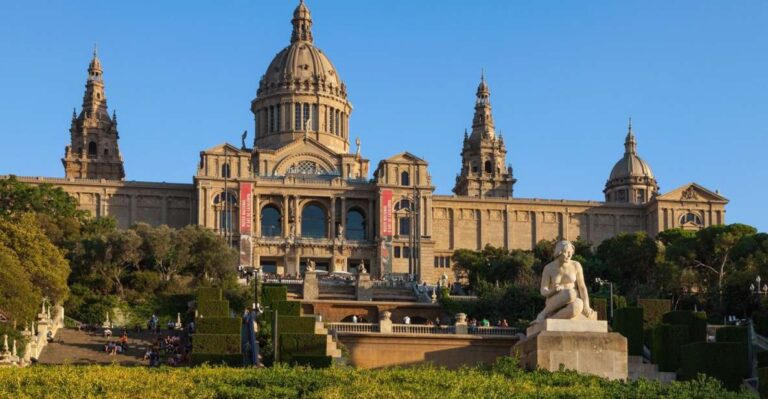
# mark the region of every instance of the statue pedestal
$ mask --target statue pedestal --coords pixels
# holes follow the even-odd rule
[[[515,345],[512,350],[513,355],[517,354],[521,362],[527,369],[532,370],[539,368],[554,371],[560,370],[561,365],[566,369],[574,370],[580,373],[591,374],[610,379],[626,379],[628,375],[628,365],[627,342],[626,338],[620,334],[607,332],[607,325],[606,321],[580,320],[562,320],[548,319],[529,328],[527,337]]]
[[[319,297],[319,289],[316,271],[306,271],[304,276],[303,285],[302,296],[304,300],[317,300]]]

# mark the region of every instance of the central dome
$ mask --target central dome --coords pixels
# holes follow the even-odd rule
[[[254,148],[277,149],[298,139],[305,137],[313,138],[338,153],[348,153],[349,149],[348,117],[353,108],[347,99],[346,86],[339,76],[334,66],[325,54],[313,44],[312,23],[310,11],[302,0],[293,12],[291,43],[276,55],[261,78],[256,98],[250,104],[256,120]]]

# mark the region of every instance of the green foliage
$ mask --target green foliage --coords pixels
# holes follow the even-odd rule
[[[753,312],[752,316],[753,324],[755,331],[759,334],[764,336],[768,336],[768,311],[761,310]]]
[[[739,343],[717,343],[698,342],[682,346],[682,362],[678,378],[684,380],[694,379],[700,373],[716,378],[721,381],[728,389],[737,390],[741,386],[743,377],[747,373],[746,366],[743,356],[743,345]]]
[[[67,313],[77,320],[86,323],[98,325],[102,324],[105,320],[106,313],[109,313],[111,318],[113,317],[113,311],[119,304],[119,298],[115,296],[105,295],[100,295],[92,290],[87,286],[80,284],[76,284],[71,287],[71,294],[64,306]]]
[[[681,347],[689,342],[689,335],[688,326],[684,325],[674,325],[661,323],[652,329],[652,343],[651,347],[652,353],[652,361],[658,365],[659,371],[672,372],[676,372],[681,364]]]
[[[237,398],[250,399],[273,398],[289,399],[308,398],[341,399],[355,398],[452,399],[483,398],[676,398],[721,399],[752,398],[749,392],[731,392],[724,390],[715,379],[697,378],[689,381],[664,384],[654,381],[609,381],[595,376],[581,375],[574,372],[521,372],[506,367],[468,368],[453,370],[424,366],[370,370],[334,367],[318,369],[309,369],[305,367],[278,367],[259,369],[212,367],[151,369],[136,367],[104,366],[45,366],[47,367],[0,368],[0,397],[19,399],[41,398],[54,396],[59,399],[102,398],[126,398],[163,399],[180,397],[191,398]]]
[[[218,301],[211,301],[201,302],[197,303],[198,314],[203,317],[228,317],[230,312],[229,311],[229,305],[228,301],[224,300]]]
[[[761,351],[756,353],[756,357],[758,368],[763,368],[768,367],[768,351]]]
[[[688,328],[689,337],[685,343],[702,342],[706,341],[707,331],[707,322],[706,313],[702,312],[684,311],[673,311],[662,315],[662,323],[677,325],[686,325]]]
[[[488,245],[482,251],[460,250],[454,251],[453,260],[468,274],[470,285],[475,286],[481,281],[494,283],[501,282],[511,283],[519,285],[531,285],[535,279],[533,268],[536,260],[531,252],[519,250],[513,250],[509,251],[502,248],[497,248]]]
[[[287,286],[283,285],[272,285],[264,284],[262,288],[262,305],[266,307],[272,307],[272,303],[276,301],[283,301],[287,300]]]
[[[614,331],[618,332],[627,338],[628,352],[630,356],[642,356],[643,352],[643,308],[635,307],[629,307],[616,310],[614,314],[613,325]]]
[[[224,317],[207,317],[203,318],[197,318],[195,328],[196,334],[232,334],[239,333],[242,325],[242,321],[240,318]]]
[[[282,313],[278,319],[278,327],[281,334],[286,333],[298,333],[313,334],[315,330],[315,320],[314,316],[282,316]]]
[[[198,302],[211,301],[218,301],[222,300],[222,293],[220,288],[216,287],[199,287],[196,294],[196,298]]]
[[[603,269],[600,275],[616,284],[619,292],[625,293],[632,297],[636,297],[642,285],[654,285],[653,277],[658,251],[657,245],[653,239],[643,232],[636,233],[621,233],[602,242],[597,249],[596,256],[602,261]]]
[[[205,364],[213,366],[220,365],[225,365],[231,367],[242,367],[244,363],[243,354],[219,354],[197,353],[192,353],[190,356],[190,362],[192,366],[199,366]]]
[[[330,367],[332,363],[332,358],[329,356],[298,355],[294,355],[292,358],[291,364],[301,366],[306,366],[312,368],[323,368]]]
[[[671,311],[671,301],[666,299],[638,299],[637,302],[638,306],[643,309],[644,321],[644,328],[652,328],[662,322],[663,315]]]
[[[743,377],[748,379],[751,366],[749,362],[749,357],[748,353],[749,349],[749,335],[747,327],[733,326],[724,326],[716,330],[716,342],[726,342],[739,344],[738,352],[740,353],[740,357],[745,366],[744,367],[745,374]]]
[[[241,336],[238,329],[237,334],[204,334],[196,333],[193,338],[192,343],[192,349],[193,353],[222,354],[237,354],[241,353]]]
[[[37,304],[41,302],[42,296],[40,290],[32,282],[23,264],[14,251],[0,243],[0,309],[4,311],[9,320],[16,321],[19,323],[28,322],[35,319],[36,312],[40,310]]]
[[[327,335],[316,335],[312,333],[308,334],[304,333],[281,333],[279,341],[280,353],[280,361],[290,363],[293,361],[293,357],[298,355],[303,356],[326,356]]]
[[[272,308],[278,311],[279,316],[300,316],[301,312],[301,301],[291,301],[285,300],[283,301],[272,301]]]

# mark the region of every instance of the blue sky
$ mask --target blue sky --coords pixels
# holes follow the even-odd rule
[[[748,223],[768,231],[766,150],[768,139],[768,1],[578,1],[524,2],[307,0],[313,16],[315,42],[331,59],[348,88],[352,104],[351,137],[360,136],[363,153],[375,167],[379,160],[407,150],[429,161],[437,193],[449,194],[459,167],[463,130],[471,125],[475,89],[482,67],[486,70],[497,129],[503,133],[516,178],[515,197],[601,200],[603,186],[614,163],[621,157],[628,116],[632,116],[640,155],[649,162],[664,192],[693,181],[729,197],[727,221]],[[110,109],[116,109],[127,176],[130,180],[191,182],[199,151],[225,141],[238,144],[242,130],[254,131],[249,107],[260,78],[273,56],[289,43],[291,13],[298,1],[243,1],[189,1],[73,2],[5,1],[0,4],[0,114],[3,145],[0,149],[0,174],[63,176],[61,163],[73,106],[80,109],[87,67],[94,42],[99,45]]]

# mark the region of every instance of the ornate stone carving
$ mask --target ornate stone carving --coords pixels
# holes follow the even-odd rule
[[[584,279],[582,267],[580,263],[571,259],[575,251],[574,246],[568,241],[564,240],[558,242],[555,247],[555,259],[544,267],[541,280],[540,293],[546,298],[545,307],[531,324],[540,323],[547,319],[597,320],[597,313],[590,307],[588,294]]]
[[[692,187],[688,187],[687,189],[682,192],[681,199],[688,200],[697,200],[698,196],[694,188]]]

